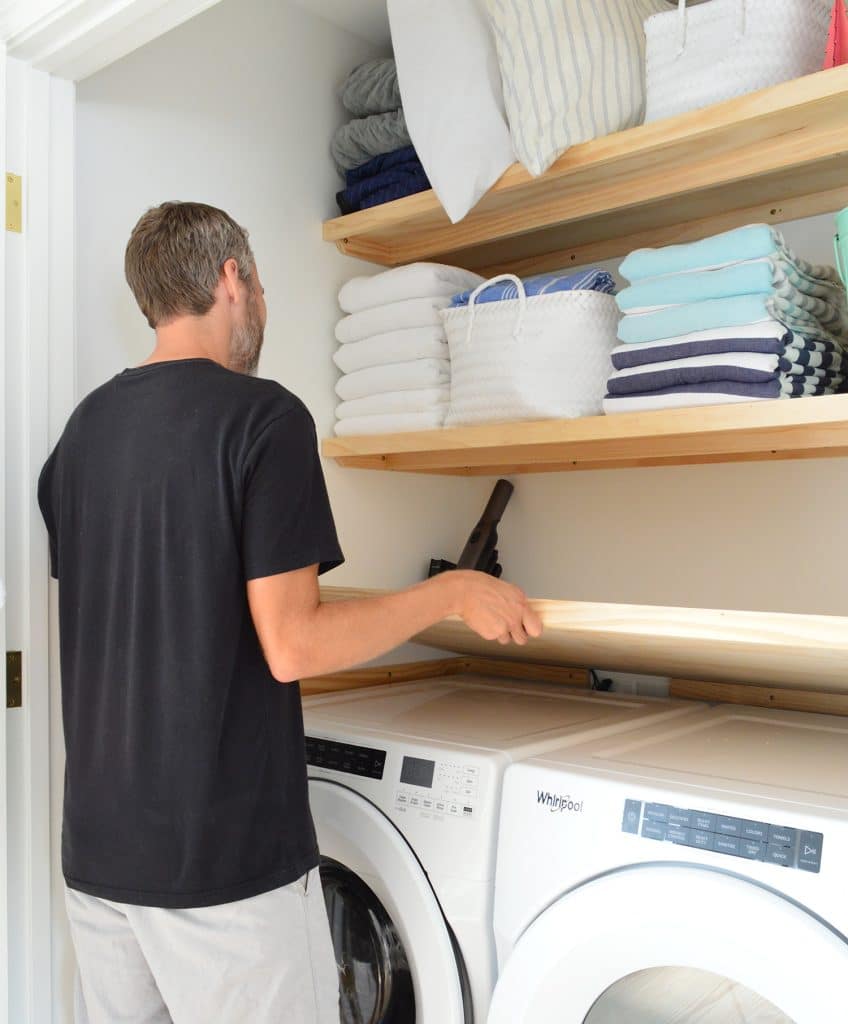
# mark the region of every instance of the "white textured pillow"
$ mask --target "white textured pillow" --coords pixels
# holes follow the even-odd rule
[[[565,149],[575,144],[640,124],[644,118],[644,63],[645,47],[644,20],[655,12],[668,10],[667,0],[486,0],[497,45],[507,113],[517,157],[532,175],[542,174]]]
[[[504,108],[497,54],[482,0],[388,0],[388,11],[403,107],[409,134],[435,192],[452,222],[460,221],[515,160]]]

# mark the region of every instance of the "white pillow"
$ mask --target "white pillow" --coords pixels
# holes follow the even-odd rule
[[[656,12],[669,10],[664,0],[486,0],[497,45],[507,113],[517,157],[532,175],[541,175],[565,149],[575,144],[640,124],[645,118],[645,45],[644,20]]]
[[[515,160],[504,108],[497,54],[482,0],[388,0],[388,11],[403,107],[409,134],[435,192],[452,222],[460,221]]]

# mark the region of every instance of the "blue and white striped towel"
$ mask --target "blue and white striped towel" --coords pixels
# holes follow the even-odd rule
[[[537,275],[522,280],[527,297],[560,292],[583,290],[595,291],[615,295],[615,281],[609,273],[601,269],[594,268],[574,273],[552,273]],[[476,298],[475,303],[513,300],[518,298],[518,287],[511,281],[499,281],[485,288]],[[469,289],[453,297],[451,305],[457,307],[468,305],[473,289]]]

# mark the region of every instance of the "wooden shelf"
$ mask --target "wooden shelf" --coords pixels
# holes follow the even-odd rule
[[[458,654],[513,659],[579,667],[590,666],[599,668],[701,680],[739,682],[806,691],[848,693],[848,618],[840,617],[539,600],[532,603],[542,617],[546,629],[541,637],[520,648],[482,640],[455,617],[432,627],[415,637],[414,641]],[[322,600],[336,600],[382,593],[358,589],[323,587]]]
[[[848,455],[848,394],[753,403],[561,420],[505,423],[401,434],[329,438],[323,442],[323,455],[351,467],[437,474],[481,475],[727,462],[832,457]]]
[[[848,66],[821,72],[707,108],[604,137],[571,148],[541,177],[533,178],[519,165],[513,165],[463,221],[452,226],[432,191],[325,222],[324,237],[345,253],[389,267],[419,260],[438,260],[491,274],[507,268],[518,273],[538,272],[622,255],[639,246],[688,241],[752,221],[774,223],[836,210],[848,204]]]

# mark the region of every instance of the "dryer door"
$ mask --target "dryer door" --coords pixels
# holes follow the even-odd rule
[[[340,975],[342,1024],[410,1024],[433,1021],[443,1024],[465,1024],[467,1018],[463,990],[463,971],[456,955],[452,936],[432,888],[414,852],[397,828],[371,802],[344,786],[324,780],[309,779],[310,802],[322,858],[322,879]]]
[[[611,872],[565,894],[529,925],[508,958],[496,988],[487,1024],[674,1024],[695,1019],[700,1024],[836,1024],[845,1020],[844,987],[848,969],[848,941],[814,915],[772,890],[735,875],[684,865],[650,864]]]

